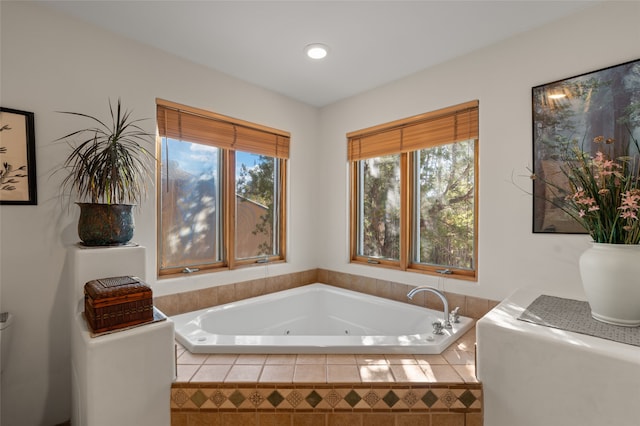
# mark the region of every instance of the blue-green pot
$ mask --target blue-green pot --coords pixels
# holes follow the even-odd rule
[[[87,203],[77,203],[81,209],[78,225],[78,234],[83,244],[87,246],[106,246],[123,245],[129,242],[133,237],[134,230],[133,205],[127,204],[109,204]]]

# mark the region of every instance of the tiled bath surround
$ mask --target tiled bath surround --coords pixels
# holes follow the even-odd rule
[[[342,425],[365,426],[369,425],[482,426],[482,387],[475,377],[474,352],[475,328],[440,355],[271,354],[192,354],[178,346],[178,377],[171,394],[172,425],[275,425],[290,426],[307,425],[335,426]]]
[[[318,282],[385,298],[415,304],[438,310],[443,310],[442,302],[437,297],[427,297],[425,293],[418,293],[411,302],[406,295],[414,286],[350,274],[319,269],[247,281],[164,296],[154,297],[154,305],[164,313],[170,316],[236,301]],[[460,307],[460,314],[478,320],[499,303],[485,299],[445,292],[451,308]]]
[[[309,426],[482,426],[482,387],[475,377],[475,327],[440,355],[254,355],[192,354],[178,346],[178,376],[171,393],[172,426],[220,425],[229,426],[257,425]],[[406,295],[412,286],[320,269],[155,298],[155,305],[169,316],[308,284],[319,282],[408,303]],[[478,319],[497,304],[493,301],[446,293],[451,307],[459,306],[462,315]],[[419,294],[412,303],[440,310],[443,304],[437,299]]]

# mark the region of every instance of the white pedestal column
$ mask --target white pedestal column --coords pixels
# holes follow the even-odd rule
[[[639,424],[640,394],[640,347],[628,345],[594,337],[533,324],[516,319],[540,293],[528,290],[520,290],[505,300],[476,324],[477,336],[477,374],[483,385],[484,426],[515,426],[566,425],[595,426],[610,425],[630,426]]]
[[[86,282],[94,279],[117,276],[134,275],[144,280],[145,247],[90,248],[72,247],[73,273],[73,293],[71,326],[72,358],[72,424],[80,426],[170,426],[170,390],[174,375],[174,325],[170,319],[96,337],[92,337],[82,313],[83,289]]]

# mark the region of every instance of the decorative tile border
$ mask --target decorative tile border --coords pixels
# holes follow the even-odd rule
[[[293,386],[289,384],[261,386],[260,385],[206,384],[199,385],[175,383],[171,391],[171,408],[173,412],[197,411],[273,411],[355,412],[482,412],[482,388],[480,384],[449,385],[443,384],[402,386],[402,385],[361,386],[345,384]]]

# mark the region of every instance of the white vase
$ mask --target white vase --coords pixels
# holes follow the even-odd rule
[[[591,308],[592,317],[599,321],[615,325],[631,327],[640,326],[640,245],[593,243],[591,247],[582,254],[579,261],[580,272],[585,293]]]

